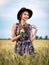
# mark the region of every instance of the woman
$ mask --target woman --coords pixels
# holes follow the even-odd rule
[[[31,27],[33,26],[31,25],[26,23],[26,20],[30,19],[33,13],[30,9],[25,8],[21,8],[18,13],[17,16],[18,21],[19,19],[19,23],[14,24],[12,27],[12,39],[11,37],[12,42],[16,41],[15,49],[15,53],[19,53],[21,55],[29,54],[35,56],[36,55],[34,51],[34,47],[33,47],[32,43],[35,38],[37,31],[37,30],[36,26]],[[32,34],[32,29],[35,29],[34,34]]]

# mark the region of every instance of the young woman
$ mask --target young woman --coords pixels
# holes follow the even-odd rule
[[[23,8],[20,9],[17,15],[17,19],[19,20],[19,23],[14,24],[12,27],[12,39],[11,37],[12,42],[16,41],[15,49],[15,53],[19,53],[21,55],[29,54],[35,56],[36,55],[34,51],[34,48],[32,43],[35,38],[37,31],[37,30],[36,26],[33,26],[29,24],[28,25],[26,21],[31,18],[31,17],[33,13],[31,10],[23,7]],[[32,34],[32,29],[35,29],[34,34]]]

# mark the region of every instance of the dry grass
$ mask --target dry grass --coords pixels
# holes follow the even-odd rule
[[[18,55],[20,54],[15,54],[14,51],[15,42],[11,42],[11,40],[0,40],[0,65],[49,65],[49,40],[35,40],[33,43],[35,50],[35,51],[37,54],[35,58],[30,55],[22,56]]]

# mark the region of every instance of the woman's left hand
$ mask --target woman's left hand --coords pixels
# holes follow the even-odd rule
[[[36,25],[32,25],[32,28],[36,29],[37,30],[38,30]]]
[[[30,29],[31,27],[30,36],[31,41],[33,41],[35,38],[38,30],[36,26],[35,25],[31,25]],[[34,34],[32,32],[32,28],[35,29]]]

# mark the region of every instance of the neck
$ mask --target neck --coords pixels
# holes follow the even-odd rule
[[[21,20],[21,25],[24,25],[26,22],[27,21]]]

